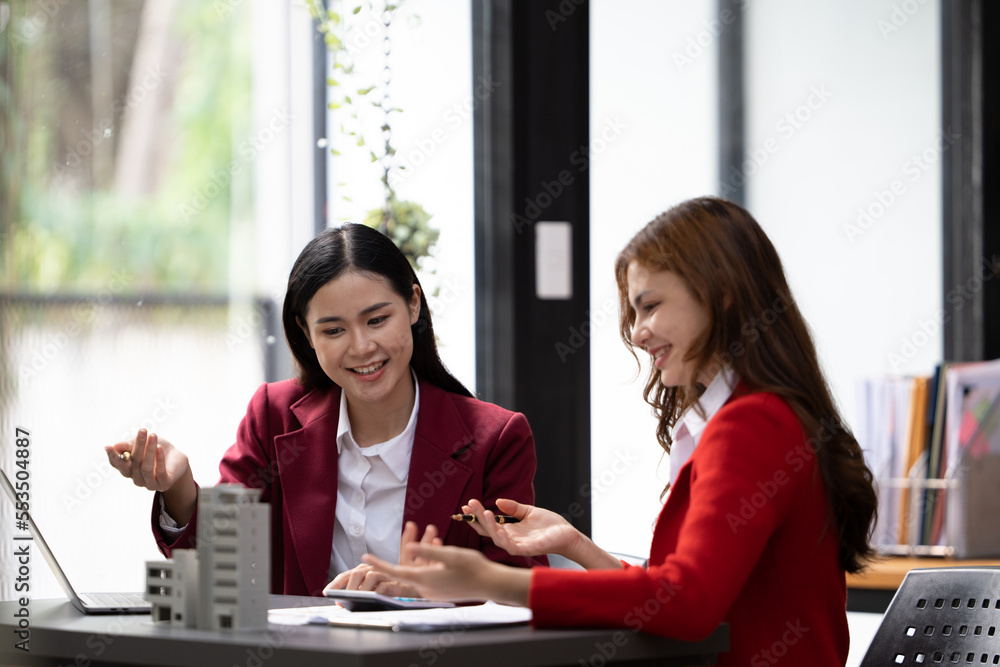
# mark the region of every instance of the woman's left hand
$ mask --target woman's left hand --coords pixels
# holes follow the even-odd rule
[[[351,590],[374,591],[384,595],[399,597],[420,597],[415,587],[393,579],[382,573],[376,571],[369,565],[363,563],[350,570],[339,573],[323,590],[331,590],[342,589]]]
[[[369,564],[364,563],[337,575],[324,589],[339,589],[373,591],[385,595],[397,597],[420,597],[418,590],[412,585],[402,582],[375,570]],[[429,525],[420,541],[417,540],[417,525],[413,522],[407,522],[402,533],[400,549],[400,565],[421,565],[426,563],[422,561],[416,561],[407,555],[407,545],[413,543],[438,545],[442,543],[438,536],[436,526]]]
[[[529,569],[512,567],[493,562],[477,550],[458,547],[422,543],[409,545],[407,559],[413,562],[409,565],[394,565],[367,553],[362,559],[375,570],[390,578],[415,586],[421,597],[439,600],[463,601],[474,600],[492,600],[527,606],[531,573]]]

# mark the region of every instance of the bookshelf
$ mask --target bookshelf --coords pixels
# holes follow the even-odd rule
[[[932,377],[882,377],[863,380],[859,387],[861,415],[856,433],[876,481],[879,498],[879,517],[871,539],[880,552],[905,559],[936,557],[959,560],[1000,558],[1000,535],[988,518],[1000,515],[1000,359],[982,362],[940,363]]]

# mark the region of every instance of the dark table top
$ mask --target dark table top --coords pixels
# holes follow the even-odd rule
[[[318,626],[291,626],[271,624],[262,630],[225,632],[178,628],[151,621],[150,615],[116,616],[82,615],[64,600],[32,600],[29,609],[29,653],[16,649],[18,620],[15,615],[20,607],[15,601],[0,602],[0,665],[97,667],[101,665],[196,666],[297,667],[340,665],[362,667],[432,666],[439,667],[459,666],[520,665],[526,666],[632,664],[681,665],[714,664],[716,654],[728,648],[729,630],[725,623],[702,642],[683,642],[622,629],[534,629],[527,626],[427,632],[410,632]],[[272,596],[270,608],[330,604],[326,599]]]

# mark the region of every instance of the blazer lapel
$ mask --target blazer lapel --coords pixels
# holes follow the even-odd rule
[[[275,438],[275,453],[281,482],[286,526],[285,545],[286,568],[288,559],[296,559],[310,594],[318,594],[328,581],[338,484],[338,453],[336,445],[340,404],[340,388],[335,386],[330,389],[314,390],[292,405],[290,410],[303,426],[298,430]]]
[[[453,522],[448,519],[469,499],[460,497],[474,470],[464,463],[467,451],[475,441],[448,392],[429,383],[421,382],[418,418],[408,477],[403,521],[416,521],[421,536],[428,523],[435,523],[440,533],[440,537],[445,540]]]

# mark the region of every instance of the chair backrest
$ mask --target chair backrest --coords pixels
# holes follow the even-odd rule
[[[892,600],[878,629],[861,663],[861,667],[882,667],[894,665],[1000,665],[1000,567],[953,567],[910,570]]]

